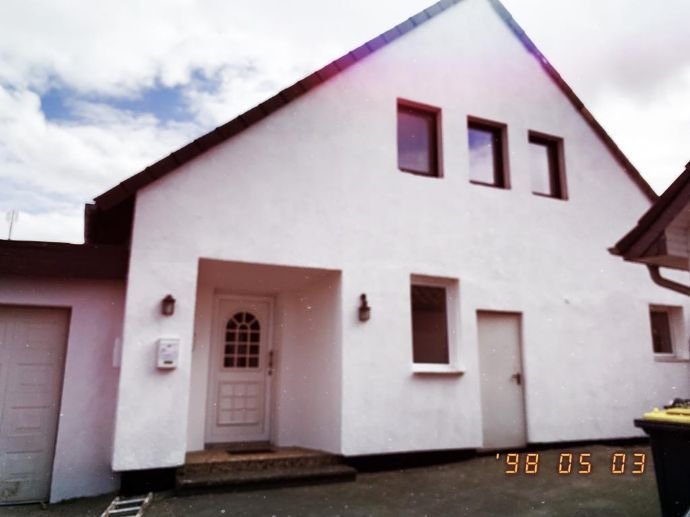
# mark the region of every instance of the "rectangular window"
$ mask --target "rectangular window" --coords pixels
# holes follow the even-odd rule
[[[561,199],[566,199],[565,180],[563,162],[562,139],[533,132],[529,132],[529,140],[531,176],[531,187],[534,194]]]
[[[470,118],[468,122],[468,139],[470,168],[470,181],[474,183],[493,186],[501,188],[509,188],[507,169],[507,161],[505,157],[506,145],[505,131],[507,126],[498,123],[488,122]]]
[[[398,166],[400,170],[413,173],[435,177],[440,177],[439,158],[438,118],[439,110],[434,108],[407,104],[399,102],[397,113]]]
[[[671,324],[668,310],[651,308],[650,312],[652,341],[654,353],[659,354],[673,354],[674,350],[672,336]]]
[[[446,287],[440,286],[416,285],[412,284],[411,290],[412,326],[413,348],[413,363],[449,364],[449,347]]]

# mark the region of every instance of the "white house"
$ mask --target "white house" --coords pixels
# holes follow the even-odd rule
[[[497,0],[443,0],[97,197],[86,209],[85,246],[3,242],[0,246],[0,412],[0,499],[10,501],[90,495],[117,489],[119,472],[179,467],[187,454],[219,443],[267,441],[277,446],[299,446],[347,456],[450,449],[515,448],[535,443],[642,436],[632,420],[652,406],[689,391],[688,305],[682,296],[655,285],[641,269],[606,252],[657,196]],[[668,313],[670,349],[654,350],[649,313]]]

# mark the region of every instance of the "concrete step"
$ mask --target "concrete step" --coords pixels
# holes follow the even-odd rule
[[[355,480],[357,470],[342,464],[338,456],[313,450],[291,447],[289,448],[275,448],[270,451],[248,453],[214,449],[188,453],[185,465],[177,470],[176,483],[178,491],[199,491],[220,487],[233,488],[272,485],[297,484]]]
[[[282,469],[232,471],[178,476],[177,481],[177,492],[196,492],[220,488],[229,489],[288,485],[348,481],[354,481],[356,477],[356,471],[351,467],[344,465],[328,465],[313,467],[297,467]]]

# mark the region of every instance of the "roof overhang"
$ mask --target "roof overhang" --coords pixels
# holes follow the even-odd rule
[[[122,246],[59,243],[49,242],[0,240],[0,275],[12,275],[38,277],[93,279],[125,279],[127,274],[129,253],[127,248]]]
[[[625,235],[609,250],[612,254],[620,256],[629,261],[655,266],[684,270],[688,270],[689,258],[687,248],[684,253],[679,254],[677,250],[672,251],[668,245],[666,232],[672,224],[686,226],[690,225],[690,161],[684,171],[657,200],[638,221],[635,227]]]

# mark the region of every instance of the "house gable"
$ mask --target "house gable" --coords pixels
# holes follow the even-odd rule
[[[97,210],[106,212],[135,195],[137,191],[241,132],[358,62],[463,0],[442,0],[344,55],[278,93],[262,103],[223,125],[213,130],[174,152],[95,198]],[[634,182],[652,202],[657,196],[645,180],[592,115],[582,102],[517,23],[499,0],[487,0],[493,8],[524,46],[538,61],[543,69],[556,84]]]

